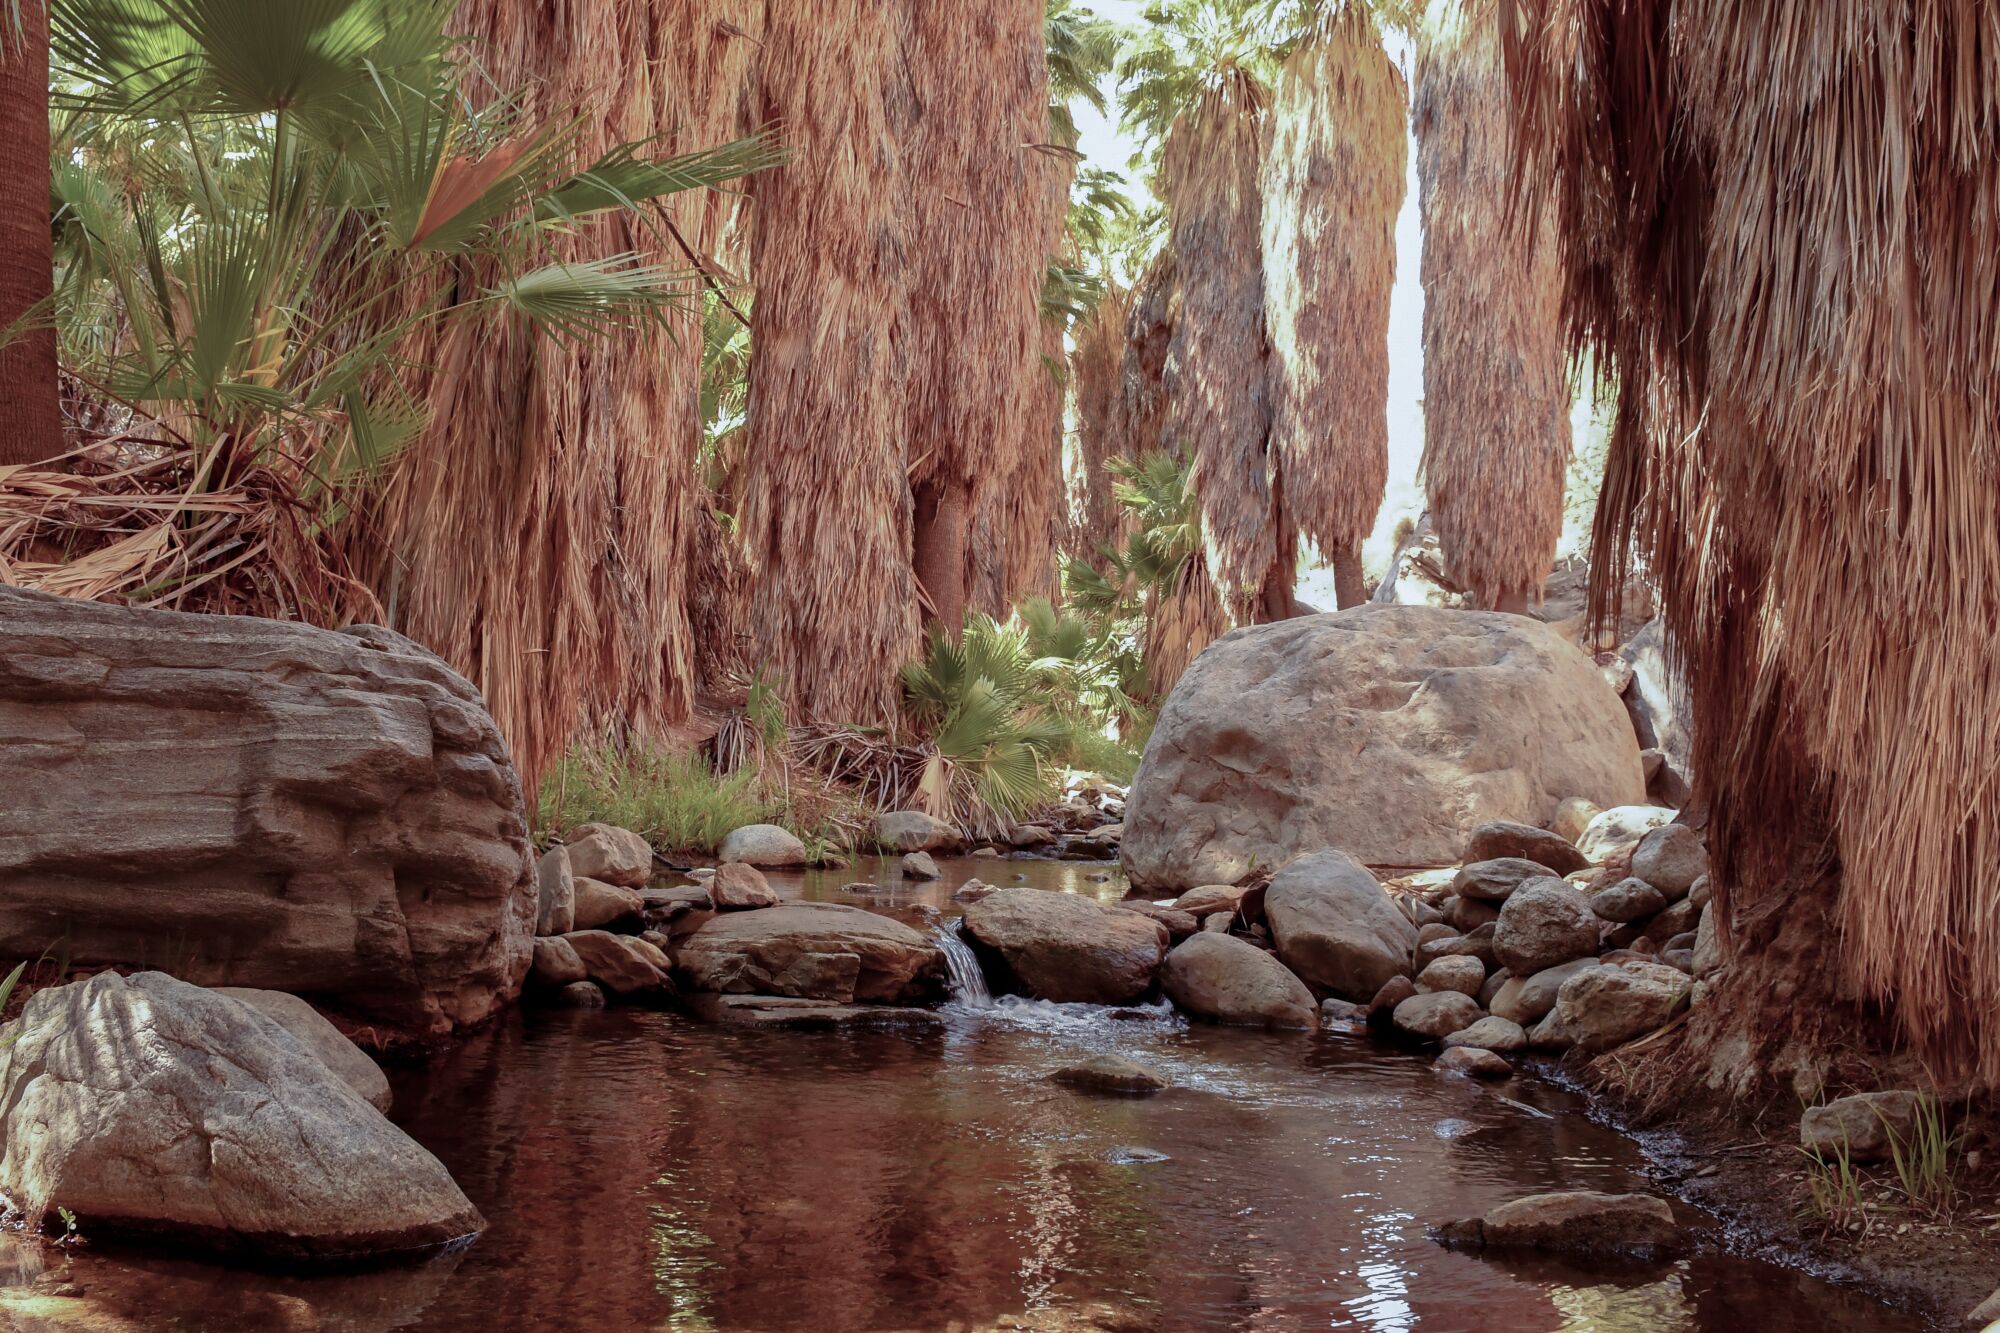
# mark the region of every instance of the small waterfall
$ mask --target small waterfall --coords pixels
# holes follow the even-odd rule
[[[953,999],[969,1007],[983,1008],[992,1006],[992,996],[982,969],[975,955],[959,933],[956,921],[936,926],[935,936],[947,959],[950,992]]]

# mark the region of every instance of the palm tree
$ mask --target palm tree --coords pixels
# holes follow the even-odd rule
[[[1861,5],[1841,24],[1797,8],[1679,7],[1661,21],[1634,22],[1610,6],[1522,0],[1508,29],[1514,130],[1525,182],[1555,192],[1540,221],[1558,230],[1566,330],[1612,378],[1618,405],[1598,514],[1593,574],[1603,603],[1635,549],[1659,583],[1667,626],[1692,688],[1695,800],[1707,810],[1713,904],[1728,966],[1678,1034],[1643,1057],[1663,1099],[1696,1089],[1779,1095],[1830,1068],[1869,1079],[1864,1060],[1911,1048],[1945,1087],[1991,1089],[2000,1078],[2000,903],[1990,872],[2000,815],[2000,730],[1992,722],[1993,665],[2000,657],[2000,515],[1992,501],[1992,451],[2000,439],[2000,274],[1991,229],[2000,201],[2000,131],[1991,66],[1969,57],[1991,34],[1985,7]]]
[[[1513,167],[1496,0],[1436,0],[1419,29],[1415,113],[1423,226],[1425,441],[1423,466],[1427,503],[1449,573],[1480,605],[1518,612],[1540,600],[1562,526],[1564,485],[1571,451],[1570,398],[1553,233],[1531,234],[1510,198]]]
[[[47,317],[53,290],[53,254],[50,221],[49,31],[45,0],[14,0],[0,19],[0,103],[0,245],[0,423],[0,464],[41,462],[64,452],[57,378],[56,334]]]
[[[1358,548],[1374,526],[1387,478],[1388,322],[1395,271],[1395,224],[1405,193],[1407,103],[1402,75],[1390,60],[1369,11],[1359,3],[1332,0],[1311,23],[1279,74],[1264,182],[1263,236],[1266,312],[1271,348],[1271,453],[1287,507],[1300,531],[1333,561],[1339,606],[1354,606],[1364,598]]]

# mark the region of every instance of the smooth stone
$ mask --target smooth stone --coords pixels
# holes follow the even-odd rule
[[[1280,960],[1316,991],[1354,1000],[1373,995],[1392,977],[1409,972],[1418,932],[1371,872],[1343,852],[1323,851],[1300,856],[1278,871],[1264,893],[1263,910]]]
[[[1591,1052],[1607,1050],[1663,1027],[1688,1003],[1690,978],[1673,968],[1648,961],[1587,969],[1566,981],[1561,987],[1555,1014],[1575,1045]]]
[[[1517,857],[1509,857],[1476,861],[1463,866],[1451,882],[1451,890],[1464,898],[1497,904],[1503,903],[1523,882],[1551,875],[1550,869],[1535,861]]]
[[[1441,957],[1432,962],[1417,975],[1416,982],[1420,992],[1457,992],[1469,997],[1476,997],[1485,980],[1487,970],[1477,958],[1459,955]]]
[[[1888,1090],[1849,1095],[1803,1111],[1800,1124],[1800,1146],[1809,1152],[1817,1151],[1831,1161],[1845,1145],[1850,1160],[1862,1163],[1889,1159],[1893,1142],[1901,1141],[1907,1156],[1916,1135],[1916,1124],[1922,1100],[1914,1090]]]
[[[725,836],[718,852],[718,863],[743,863],[762,868],[787,868],[807,865],[809,858],[803,843],[785,828],[771,824],[752,824],[735,829]]]
[[[1245,891],[1241,886],[1217,884],[1198,886],[1183,893],[1173,901],[1172,907],[1202,920],[1217,913],[1234,913]]]
[[[1564,799],[1558,803],[1551,827],[1554,832],[1574,845],[1581,840],[1593,819],[1603,812],[1602,807],[1585,798],[1572,796]]]
[[[1147,917],[1079,896],[1024,888],[1004,889],[966,907],[961,932],[1000,986],[1046,1000],[1118,1005],[1135,1002],[1152,991],[1171,936],[1165,926]]]
[[[1515,891],[1501,908],[1493,949],[1499,963],[1518,975],[1527,975],[1598,952],[1600,932],[1599,920],[1584,895],[1565,881],[1551,877],[1531,880]]]
[[[1414,980],[1404,974],[1389,979],[1369,1001],[1367,1008],[1370,1013],[1392,1011],[1404,1001],[1419,994]]]
[[[960,845],[962,840],[959,830],[954,826],[921,810],[900,810],[881,814],[875,821],[874,831],[876,843],[886,853],[895,854],[949,850]]]
[[[1706,906],[1712,895],[1712,886],[1709,873],[1705,873],[1698,877],[1690,888],[1687,900],[1697,909]]]
[[[1670,904],[1646,922],[1646,933],[1657,939],[1666,940],[1698,928],[1702,905],[1694,903],[1690,896]]]
[[[1331,997],[1320,1004],[1320,1017],[1322,1026],[1332,1026],[1338,1024],[1351,1024],[1365,1022],[1368,1014],[1367,1006]]]
[[[1474,828],[1462,860],[1469,863],[1506,858],[1520,858],[1536,863],[1559,876],[1584,868],[1590,864],[1571,840],[1558,833],[1513,821],[1490,821]]]
[[[1631,863],[1632,873],[1658,888],[1671,900],[1686,896],[1696,881],[1708,871],[1708,857],[1700,836],[1693,828],[1682,824],[1669,824],[1652,830],[1640,839],[1633,851]]]
[[[606,998],[603,989],[589,980],[580,980],[557,988],[550,996],[550,1003],[557,1007],[589,1009],[605,1008]]]
[[[1603,865],[1615,857],[1632,852],[1647,833],[1670,822],[1678,812],[1666,807],[1637,804],[1627,804],[1605,809],[1595,816],[1577,842],[1578,849],[1595,865]]]
[[[1489,1049],[1471,1046],[1447,1047],[1434,1062],[1434,1066],[1442,1072],[1455,1073],[1482,1079],[1502,1079],[1512,1076],[1512,1067],[1505,1058]]]
[[[1447,897],[1442,910],[1445,921],[1462,933],[1468,933],[1484,925],[1497,922],[1500,912],[1500,905],[1491,902],[1455,895]]]
[[[671,993],[672,988],[661,952],[634,937],[614,934],[603,930],[582,930],[558,938],[569,944],[583,965],[590,979],[611,993],[623,997],[648,996]]]
[[[1309,989],[1275,957],[1245,941],[1229,935],[1204,933],[1193,936],[1167,954],[1162,969],[1162,984],[1167,996],[1177,1007],[1194,1016],[1226,1024],[1309,1030],[1317,1028],[1319,1010]]]
[[[1143,900],[1128,900],[1117,905],[1120,910],[1131,911],[1154,920],[1168,929],[1171,940],[1177,942],[1193,935],[1201,929],[1201,923],[1193,915],[1165,906]]]
[[[678,954],[679,973],[690,991],[784,996],[848,1003],[916,1004],[945,999],[947,963],[936,942],[901,922],[850,905],[813,902],[783,902],[762,910],[718,914],[681,939]]]
[[[1057,836],[1053,830],[1037,823],[1011,826],[1007,835],[1009,845],[1017,849],[1031,849],[1049,846],[1057,840]]]
[[[718,868],[717,874],[710,880],[707,894],[715,910],[724,911],[759,909],[774,906],[780,899],[759,869],[744,863],[726,863]]]
[[[928,852],[919,851],[903,854],[898,865],[903,878],[928,881],[942,878],[941,872],[935,861]]]
[[[642,836],[625,829],[603,823],[590,823],[577,829],[566,845],[571,874],[628,889],[642,888],[650,879],[652,874],[652,849]]]
[[[529,979],[540,987],[557,988],[587,979],[588,972],[572,944],[564,937],[542,937],[536,939]]]
[[[1485,1015],[1470,996],[1456,991],[1417,994],[1396,1004],[1391,1021],[1397,1030],[1409,1035],[1437,1040],[1469,1027]]]
[[[1527,1045],[1527,1034],[1519,1025],[1505,1018],[1491,1015],[1480,1019],[1468,1027],[1448,1035],[1443,1042],[1447,1048],[1468,1047],[1503,1053],[1521,1050]]]
[[[1530,1196],[1500,1205],[1479,1218],[1448,1224],[1435,1234],[1442,1243],[1474,1249],[1521,1249],[1577,1255],[1651,1258],[1665,1256],[1680,1247],[1680,1233],[1669,1204],[1653,1196],[1582,1191],[1567,1191]]]
[[[1715,903],[1702,908],[1692,951],[1693,974],[1698,978],[1706,978],[1721,970],[1724,960]]]
[[[1483,1008],[1491,1009],[1497,995],[1506,984],[1513,979],[1512,975],[1506,968],[1500,968],[1490,974],[1482,984],[1481,990],[1476,997]]]
[[[638,926],[643,917],[645,902],[636,890],[578,875],[574,880],[573,931],[599,930],[620,925]]]
[[[1599,966],[1597,959],[1592,957],[1575,960],[1525,976],[1512,976],[1496,993],[1491,1006],[1494,1013],[1524,1026],[1531,1025],[1555,1010],[1562,986],[1572,977],[1585,970]]]
[[[1620,924],[1633,923],[1662,911],[1667,905],[1667,898],[1658,888],[1638,877],[1628,877],[1592,895],[1589,899],[1590,909],[1602,919]]]

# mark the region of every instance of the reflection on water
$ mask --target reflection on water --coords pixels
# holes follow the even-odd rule
[[[471,1249],[428,1267],[303,1279],[94,1252],[56,1260],[38,1279],[1,1265],[0,1326],[252,1330],[742,1329],[768,1333],[975,1327],[1033,1308],[1119,1307],[1135,1329],[1642,1330],[1897,1330],[1918,1325],[1804,1276],[1718,1255],[1619,1270],[1452,1254],[1427,1241],[1425,1227],[1542,1188],[1641,1188],[1633,1146],[1574,1113],[1564,1093],[1526,1080],[1499,1093],[1350,1035],[1301,1036],[1189,1027],[1164,1006],[1112,1010],[1001,999],[989,1008],[950,1007],[940,1028],[922,1032],[812,1033],[706,1028],[671,1015],[621,1009],[519,1014],[430,1067],[396,1076],[397,1119],[444,1160],[492,1225]],[[1052,1068],[1092,1051],[1121,1051],[1160,1069],[1176,1086],[1149,1099],[1095,1099],[1047,1083]],[[924,886],[935,908],[950,889]]]

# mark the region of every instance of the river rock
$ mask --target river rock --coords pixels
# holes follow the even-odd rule
[[[1368,1015],[1368,1006],[1335,998],[1331,998],[1322,1002],[1319,1009],[1321,1025],[1327,1027],[1364,1023]]]
[[[634,937],[594,929],[574,932],[559,938],[570,946],[583,966],[589,979],[610,993],[623,997],[651,997],[671,993],[670,962],[658,949]]]
[[[536,931],[537,936],[552,936],[564,934],[576,928],[574,920],[574,888],[573,875],[567,847],[559,845],[550,848],[540,859],[537,866],[537,882],[538,900]]]
[[[1529,881],[1511,895],[1500,911],[1493,949],[1499,962],[1518,975],[1530,975],[1562,963],[1597,953],[1600,936],[1599,920],[1580,891],[1560,879],[1544,878]]]
[[[306,1001],[288,993],[262,989],[229,987],[216,989],[212,992],[251,1006],[279,1024],[375,1109],[387,1113],[393,1101],[390,1086],[381,1068],[337,1028]]]
[[[1914,1091],[1898,1090],[1862,1093],[1838,1098],[1824,1105],[1806,1108],[1800,1121],[1800,1146],[1832,1160],[1844,1147],[1852,1161],[1867,1162],[1889,1159],[1894,1141],[1902,1143],[1907,1157],[1914,1142],[1923,1097]]]
[[[876,842],[886,853],[895,854],[915,852],[948,851],[961,845],[963,839],[956,827],[925,812],[916,810],[901,810],[878,815],[874,828]]]
[[[1057,836],[1053,830],[1045,826],[1037,824],[1013,825],[1008,831],[1007,840],[1009,845],[1015,849],[1030,850],[1049,846],[1057,841]]]
[[[1369,605],[1237,630],[1214,642],[1185,673],[1163,707],[1128,799],[1123,860],[1135,883],[1154,891],[1241,880],[1254,866],[1280,864],[1299,853],[1336,846],[1366,865],[1454,865],[1470,831],[1491,819],[1542,824],[1564,796],[1584,794],[1611,806],[1644,799],[1636,742],[1622,706],[1584,655],[1547,626],[1518,615],[1391,605]]]
[[[606,1006],[606,997],[603,988],[588,980],[581,980],[558,987],[550,994],[549,1003],[556,1007],[565,1008],[598,1009]]]
[[[571,942],[564,937],[540,937],[534,942],[533,957],[529,980],[536,985],[549,988],[558,988],[588,979],[588,971]]]
[[[1684,901],[1690,904],[1696,909],[1706,907],[1712,895],[1712,888],[1709,874],[1705,872],[1696,879],[1690,888],[1688,896]]]
[[[573,929],[580,931],[597,930],[615,926],[626,926],[636,929],[643,918],[645,903],[640,894],[633,890],[582,876],[575,876],[573,882]]]
[[[1048,1075],[1051,1082],[1085,1091],[1117,1095],[1148,1095],[1169,1087],[1168,1080],[1153,1070],[1135,1061],[1109,1054],[1097,1054],[1059,1068]]]
[[[784,902],[760,911],[720,914],[683,939],[677,954],[680,973],[690,991],[788,996],[848,1003],[918,1004],[945,998],[945,957],[935,942],[900,922],[852,906],[814,902]]]
[[[1084,897],[1029,888],[1005,889],[965,908],[962,931],[991,973],[1006,979],[1010,988],[1045,1000],[1128,1005],[1152,991],[1170,938],[1166,927],[1137,913],[1104,906]]]
[[[1628,877],[1591,895],[1588,901],[1592,912],[1604,920],[1622,924],[1635,922],[1664,910],[1667,900],[1660,890],[1641,878]]]
[[[1662,1027],[1688,1002],[1690,978],[1674,968],[1654,963],[1630,963],[1620,966],[1601,966],[1583,970],[1565,982],[1560,989],[1555,1014],[1575,1045],[1592,1052],[1610,1049]]]
[[[1182,1010],[1194,1016],[1228,1024],[1291,1029],[1315,1029],[1318,1025],[1318,1008],[1309,989],[1276,958],[1246,941],[1223,934],[1199,934],[1178,945],[1166,957],[1162,972],[1163,987],[1169,999]]]
[[[904,854],[898,863],[903,878],[928,881],[941,878],[941,872],[935,861],[928,852],[919,851]]]
[[[1476,997],[1483,1008],[1490,1009],[1498,993],[1512,979],[1512,975],[1506,968],[1502,967],[1491,972],[1483,983],[1480,991]]]
[[[1445,1073],[1456,1073],[1480,1079],[1502,1079],[1512,1076],[1512,1067],[1502,1056],[1489,1049],[1467,1045],[1463,1046],[1448,1046],[1434,1062],[1435,1067]]]
[[[1630,853],[1647,833],[1670,822],[1677,813],[1670,808],[1637,804],[1631,804],[1605,809],[1593,819],[1577,843],[1578,849],[1594,864],[1601,865],[1620,855]]]
[[[1416,980],[1420,992],[1454,991],[1470,997],[1476,996],[1485,979],[1487,969],[1476,958],[1459,955],[1441,957],[1432,962],[1419,973]]]
[[[539,900],[518,781],[503,741],[471,685],[418,644],[375,626],[334,632],[268,619],[141,610],[0,587],[0,958],[35,958],[58,941],[72,963],[142,965],[173,940],[179,972],[208,982],[311,994],[331,1011],[394,1032],[430,1038],[485,1021],[517,995],[528,967]]]
[[[1170,942],[1177,943],[1195,934],[1200,928],[1200,922],[1191,914],[1144,900],[1129,900],[1116,905],[1120,910],[1132,911],[1155,921],[1169,929]]]
[[[1446,899],[1442,910],[1445,920],[1459,932],[1466,933],[1497,921],[1499,916],[1499,905],[1490,901],[1450,894]]]
[[[1370,1014],[1390,1013],[1404,1001],[1418,994],[1415,982],[1409,976],[1400,974],[1387,980],[1366,1005]]]
[[[1715,905],[1712,903],[1701,910],[1691,957],[1693,975],[1700,979],[1708,977],[1721,969],[1725,961]]]
[[[1590,863],[1570,840],[1555,832],[1512,821],[1488,821],[1474,828],[1462,859],[1468,863],[1507,859],[1523,859],[1537,864],[1550,873],[1561,876],[1586,868]]]
[[[1682,824],[1668,824],[1648,832],[1635,846],[1631,863],[1632,873],[1659,889],[1670,900],[1683,898],[1708,870],[1707,855],[1699,834],[1692,828]]]
[[[737,828],[726,835],[720,847],[717,860],[721,863],[742,863],[761,868],[781,868],[802,866],[808,863],[808,854],[802,842],[794,835],[780,826],[769,824],[754,824]]]
[[[1698,928],[1701,909],[1689,896],[1669,905],[1657,913],[1646,922],[1646,934],[1663,943]],[[1692,940],[1687,947],[1692,947]]]
[[[1499,1205],[1480,1218],[1447,1224],[1434,1234],[1446,1245],[1475,1249],[1521,1249],[1577,1255],[1647,1258],[1665,1256],[1679,1247],[1679,1232],[1668,1203],[1652,1196],[1578,1191],[1534,1195]]]
[[[126,978],[107,971],[86,981],[43,990],[32,996],[0,1055],[0,1104],[8,1107],[6,1138],[0,1146],[0,1192],[31,1215],[63,1206],[88,1230],[160,1232],[178,1243],[283,1258],[363,1258],[426,1250],[479,1233],[486,1224],[438,1161],[393,1125],[283,1026],[253,1006],[152,971]]]
[[[1404,1000],[1394,1008],[1392,1022],[1396,1029],[1407,1034],[1438,1041],[1471,1026],[1485,1015],[1471,997],[1455,991],[1442,991],[1416,995]]]
[[[1465,898],[1498,904],[1503,902],[1525,881],[1549,876],[1551,870],[1537,861],[1516,857],[1474,861],[1462,867],[1451,882],[1451,891]]]
[[[1443,1044],[1448,1048],[1466,1047],[1504,1053],[1522,1050],[1527,1044],[1527,1034],[1519,1025],[1505,1018],[1489,1015],[1446,1037]]]
[[[743,863],[725,863],[708,882],[705,890],[697,884],[688,895],[689,910],[697,910],[700,906],[694,894],[701,894],[716,911],[754,910],[774,906],[780,899],[759,868]]]
[[[647,884],[652,874],[652,849],[644,838],[630,830],[603,823],[589,823],[579,827],[567,842],[569,864],[573,875],[628,889],[639,889]]]
[[[1494,1013],[1525,1027],[1540,1020],[1555,1009],[1561,988],[1572,977],[1583,971],[1600,965],[1595,957],[1585,957],[1524,976],[1513,976],[1496,992],[1490,1007]]]
[[[1355,1000],[1375,995],[1391,977],[1409,973],[1418,932],[1375,877],[1354,859],[1339,851],[1320,851],[1298,857],[1279,870],[1264,893],[1263,908],[1279,958],[1306,983],[1321,992]]]
[[[1233,913],[1246,890],[1238,886],[1217,884],[1200,886],[1189,890],[1179,896],[1172,905],[1175,910],[1187,913],[1201,920],[1220,912]]]

